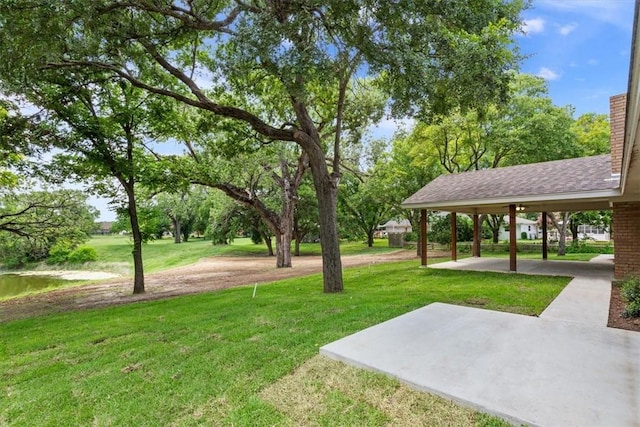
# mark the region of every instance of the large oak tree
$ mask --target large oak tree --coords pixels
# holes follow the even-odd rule
[[[116,0],[95,1],[63,0],[54,3],[28,0],[3,3],[0,7],[0,78],[10,80],[15,88],[36,78],[41,68],[86,67],[102,69],[131,82],[135,86],[239,122],[262,138],[296,143],[307,153],[318,202],[325,292],[338,292],[343,287],[336,215],[337,188],[341,177],[340,154],[343,115],[349,108],[346,95],[351,79],[367,74],[380,77],[380,84],[391,98],[391,110],[396,116],[444,110],[458,105],[474,106],[505,97],[509,74],[505,72],[514,66],[511,35],[518,29],[522,1],[484,0],[411,1],[353,0],[312,0],[220,1],[190,0],[184,1]],[[288,121],[275,120],[264,108],[272,99],[277,107],[286,99]],[[318,120],[317,110],[329,106],[335,112],[330,123]],[[272,82],[267,91],[262,90],[265,77]],[[262,108],[251,108],[255,99]],[[331,135],[323,138],[326,129],[332,129]]]

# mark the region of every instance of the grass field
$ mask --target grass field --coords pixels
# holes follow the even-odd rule
[[[569,281],[565,278],[421,269],[413,261],[345,269],[345,291],[340,294],[323,294],[320,274],[260,286],[254,299],[250,286],[217,292],[4,323],[0,337],[0,425],[24,426],[95,425],[99,426],[216,425],[253,426],[290,425],[500,425],[500,421],[423,394],[409,398],[410,392],[393,380],[374,374],[348,370],[336,363],[318,368],[316,357],[320,346],[359,330],[436,301],[473,306],[525,314],[539,314]],[[312,391],[314,404],[302,412],[285,403]],[[401,412],[402,402],[417,402]],[[296,383],[290,374],[301,376]]]
[[[555,261],[588,261],[595,257],[600,254],[594,253],[569,253],[563,256],[559,256],[554,253],[548,253],[548,260]],[[518,259],[528,259],[541,260],[542,258],[541,253],[518,253],[517,256]],[[495,253],[488,252],[480,254],[484,257],[491,257],[508,258],[510,253],[494,252]]]
[[[154,272],[180,266],[192,264],[205,257],[218,256],[240,256],[267,255],[265,244],[254,245],[249,238],[238,238],[229,245],[212,245],[211,240],[192,239],[185,243],[175,244],[171,238],[159,239],[143,245],[143,255],[145,272]],[[98,268],[109,269],[109,265],[116,266],[125,264],[132,268],[131,241],[128,236],[95,236],[86,244],[96,249],[98,256],[98,260],[92,268]],[[363,253],[374,253],[387,252],[395,249],[388,247],[386,241],[378,240],[371,249],[361,242],[344,242],[341,246],[341,254],[346,255],[351,255]],[[320,255],[320,245],[316,243],[303,243],[301,247],[301,255]]]

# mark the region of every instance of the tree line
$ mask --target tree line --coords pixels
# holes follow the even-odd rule
[[[257,234],[274,241],[277,267],[291,267],[291,244],[316,228],[322,249],[324,292],[340,292],[343,288],[339,241],[341,234],[360,232],[372,243],[372,230],[384,218],[401,215],[399,201],[443,171],[452,172],[585,154],[587,143],[578,144],[569,109],[552,106],[542,80],[516,74],[518,56],[512,37],[521,28],[520,13],[525,6],[521,1],[479,0],[461,2],[299,1],[150,2],[146,0],[88,2],[64,0],[51,4],[27,0],[0,4],[0,88],[6,99],[25,101],[37,111],[26,118],[15,112],[4,116],[2,181],[12,180],[11,171],[39,152],[53,151],[52,159],[32,164],[31,173],[55,183],[70,179],[83,182],[91,191],[110,198],[118,212],[127,217],[133,238],[134,293],[145,292],[141,244],[150,236],[141,223],[149,209],[163,209],[183,237],[192,225],[186,219],[190,197],[198,198],[194,185],[220,192],[246,210]],[[396,136],[391,146],[363,139],[367,129],[385,115],[418,120],[412,133]],[[165,144],[180,144],[182,155],[163,155]],[[15,183],[3,186],[3,193],[15,193]],[[229,237],[215,226],[218,242]],[[226,212],[229,219],[239,220],[244,214]]]

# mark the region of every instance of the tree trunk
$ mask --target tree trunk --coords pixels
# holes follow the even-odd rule
[[[579,240],[578,231],[578,224],[573,225],[573,221],[571,221],[569,227],[572,234],[573,241],[576,242]]]
[[[303,238],[304,238],[304,234],[302,230],[300,230],[297,216],[294,215],[293,237],[295,241],[294,254],[294,256],[300,256],[300,243]]]
[[[373,245],[374,241],[374,230],[369,230],[367,233],[367,244],[370,249]]]
[[[184,242],[188,242],[189,237],[190,233],[188,230],[184,229],[181,230],[182,237],[182,241]]]
[[[299,235],[295,237],[294,256],[299,257],[300,255],[300,240]]]
[[[569,220],[569,216],[570,216],[568,212],[562,212],[562,220],[563,222],[561,227],[559,227],[559,239],[558,252],[558,256],[562,256],[566,255],[566,237]]]
[[[562,232],[559,232],[559,236],[558,251],[557,255],[560,256],[565,256],[566,254],[566,234],[565,230],[562,230]],[[563,228],[565,227],[560,227]]]
[[[492,228],[492,241],[495,245],[496,244],[499,242],[499,227],[498,229],[494,228]]]
[[[296,204],[296,195],[297,188],[292,187],[290,177],[288,176],[288,168],[283,160],[283,175],[281,179],[282,183],[283,193],[282,197],[283,205],[280,217],[280,227],[279,244],[277,264],[277,268],[288,268],[292,267],[291,258],[291,244],[293,232],[295,210]]]
[[[484,220],[487,223],[492,233],[492,242],[496,245],[499,241],[499,236],[500,228],[502,224],[503,220],[502,221],[502,216],[493,214],[486,215],[480,215],[479,223],[481,227]]]
[[[548,217],[552,222],[559,234],[558,249],[557,255],[562,256],[566,255],[566,235],[569,216],[569,212],[561,212],[562,226],[557,217],[554,213],[548,213]]]
[[[170,217],[172,221],[173,227],[174,239],[174,243],[178,244],[181,243],[181,236],[180,223],[178,219],[174,217]]]
[[[292,234],[290,230],[289,232],[281,233],[276,239],[277,268],[291,268],[291,246]]]
[[[267,248],[268,254],[268,256],[274,256],[274,252],[272,243],[272,239],[268,232],[263,232],[262,235],[264,241]]]
[[[321,250],[323,261],[323,285],[324,292],[329,293],[341,292],[343,290],[342,267],[340,255],[339,237],[337,223],[337,188],[326,171],[326,166],[322,158],[322,165],[312,164],[313,179],[318,203],[319,223],[319,231]],[[325,170],[318,173],[317,169],[321,168]]]
[[[134,283],[133,294],[140,294],[145,292],[142,252],[142,236],[137,215],[137,209],[133,186],[125,186],[128,197],[128,207],[127,205],[131,225],[133,240],[133,249],[132,253],[134,262]]]

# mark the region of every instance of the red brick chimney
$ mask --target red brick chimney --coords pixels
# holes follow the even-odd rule
[[[622,159],[624,142],[625,128],[626,102],[627,94],[621,94],[610,97],[610,135],[611,161],[612,173],[617,174],[621,173]]]

